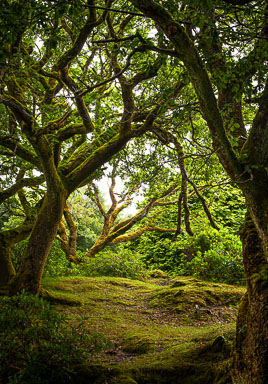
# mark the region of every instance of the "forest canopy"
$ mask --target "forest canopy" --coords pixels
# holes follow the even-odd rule
[[[174,241],[183,233],[193,236],[199,229],[194,220],[198,213],[217,232],[222,223],[228,227],[228,214],[221,215],[221,205],[230,207],[229,230],[243,221],[241,236],[247,291],[240,308],[232,373],[234,383],[263,383],[267,382],[268,336],[267,282],[268,278],[268,155],[268,95],[267,68],[268,48],[267,1],[221,0],[188,1],[118,0],[57,1],[3,0],[0,6],[1,21],[0,74],[0,104],[1,208],[0,285],[7,285],[11,296],[23,290],[36,294],[40,292],[42,275],[54,240],[58,239],[70,262],[76,262],[75,246],[76,230],[69,202],[81,188],[87,188],[87,196],[103,218],[103,226],[95,247],[110,245],[124,235],[131,236],[129,231],[154,234],[159,232],[172,234]],[[119,212],[140,188],[142,196],[138,215],[117,221]],[[96,183],[106,173],[110,178],[111,208],[104,207]],[[16,266],[12,258],[13,247],[27,239]],[[125,181],[125,188],[118,197],[113,190],[117,175]],[[239,202],[243,197],[247,211],[245,219]],[[165,216],[173,205],[172,225]],[[238,205],[239,211],[235,218],[234,211]],[[10,226],[2,226],[9,220]],[[228,200],[227,193],[234,196]]]

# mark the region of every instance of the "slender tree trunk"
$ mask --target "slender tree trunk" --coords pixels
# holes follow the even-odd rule
[[[41,287],[41,281],[44,268],[51,246],[57,232],[58,226],[61,220],[67,197],[67,193],[60,189],[56,189],[45,198],[29,240],[27,248],[18,272],[10,284],[10,294],[12,295],[24,289],[29,292],[35,294],[39,294]]]
[[[243,254],[245,270],[247,282],[247,292],[241,302],[238,315],[236,334],[236,339],[234,348],[233,359],[232,376],[234,384],[268,384],[268,270],[267,255],[265,255],[264,248],[259,238],[260,237],[249,215],[247,215],[245,222],[241,229],[241,238],[243,245]]]
[[[66,253],[66,256],[70,263],[79,263],[78,259],[77,258],[76,248],[77,240],[77,227],[74,221],[73,221],[71,208],[67,203],[66,206],[64,210],[64,216],[69,229],[68,248],[68,256]]]
[[[65,225],[62,219],[61,221],[58,228],[58,234],[57,238],[60,242],[61,248],[65,254],[66,258],[67,259],[69,263],[74,263],[79,264],[79,260],[78,260],[76,251],[77,235],[77,227],[72,219],[71,213],[70,212],[66,213],[66,208],[64,211],[64,215],[66,219],[68,226],[69,231],[69,235],[67,234]]]

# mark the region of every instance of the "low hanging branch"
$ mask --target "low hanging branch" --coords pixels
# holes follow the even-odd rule
[[[119,236],[110,242],[112,243],[108,244],[111,245],[117,244],[123,242],[134,240],[136,239],[145,233],[150,231],[162,233],[176,233],[176,229],[164,228],[156,226],[152,226],[148,225],[144,227],[143,228],[131,233],[120,236]]]
[[[7,199],[16,194],[21,188],[26,187],[31,187],[40,185],[44,180],[44,176],[37,176],[39,177],[27,178],[21,178],[17,180],[15,184],[14,184],[10,187],[4,190],[0,191],[0,204],[1,204]]]

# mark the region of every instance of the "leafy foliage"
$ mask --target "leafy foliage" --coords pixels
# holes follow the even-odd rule
[[[34,177],[33,169],[44,175],[44,170],[40,165],[40,148],[32,139],[33,134],[44,138],[45,147],[53,154],[59,178],[72,191],[89,181],[99,179],[109,164],[116,163],[117,170],[127,187],[141,186],[141,200],[148,201],[173,183],[179,186],[182,181],[182,175],[178,165],[178,156],[172,143],[165,147],[153,129],[154,124],[176,136],[183,148],[185,165],[188,177],[199,187],[217,224],[228,227],[230,232],[237,234],[245,208],[241,196],[236,189],[224,185],[223,167],[219,163],[212,139],[208,132],[207,122],[197,95],[190,81],[190,72],[181,65],[181,56],[175,54],[176,45],[168,41],[168,35],[158,29],[153,32],[154,24],[149,18],[127,18],[121,13],[106,13],[100,9],[93,10],[73,1],[51,5],[49,1],[26,2],[25,6],[16,1],[4,1],[1,7],[5,19],[0,32],[6,36],[3,50],[6,67],[3,79],[5,97],[1,102],[1,127],[10,140],[1,139],[4,187],[9,187],[24,167],[26,177]],[[229,100],[231,105],[219,106],[224,119],[227,108],[232,109],[232,102],[238,100],[243,87],[235,79],[238,72],[245,75],[245,90],[254,96],[259,96],[262,89],[264,74],[262,39],[255,46],[249,26],[252,21],[261,34],[262,22],[262,11],[255,13],[258,5],[252,5],[252,9],[239,9],[237,14],[226,4],[215,5],[212,1],[205,0],[201,2],[193,1],[182,3],[181,12],[187,22],[187,33],[191,37],[218,94],[230,90],[231,94],[223,99]],[[134,244],[130,249],[138,248],[148,266],[174,272],[182,270],[183,248],[204,255],[212,248],[197,250],[194,241],[199,235],[193,239],[182,233],[175,242],[170,236],[146,234],[144,240]],[[68,197],[73,207],[74,219],[78,228],[77,249],[84,253],[92,246],[101,232],[103,218],[97,213],[92,204],[76,191]],[[80,182],[73,180],[92,156],[98,158],[97,150],[116,139],[124,121],[132,121],[132,132],[139,130],[148,116],[154,116],[155,120],[144,131],[146,135],[136,134],[111,158],[109,150],[93,173],[83,172]],[[53,243],[45,270],[46,274],[52,276],[80,273],[84,267],[78,267],[67,262],[58,244]],[[207,219],[203,211],[201,202],[188,182],[190,220],[193,231],[197,234],[207,230]],[[148,216],[148,222],[174,229],[178,220],[177,203]],[[36,125],[36,133],[23,131],[21,123],[25,116],[16,117],[14,106],[10,99],[17,102],[16,110],[22,108],[33,115]],[[253,48],[260,61],[257,71],[258,82],[246,77],[247,65],[255,67],[249,54]],[[105,262],[99,260],[99,270],[114,269],[113,273],[124,272],[118,254],[112,254],[111,260],[118,257],[118,261]],[[232,147],[237,151],[237,138],[234,132],[238,124],[234,118],[226,115],[230,124],[225,126]],[[39,194],[31,187],[24,191],[28,201],[33,205],[45,194],[44,182]],[[256,104],[243,103],[244,121],[251,121],[256,110]],[[18,267],[27,241],[15,246],[14,263]],[[80,29],[95,17],[98,22],[92,31],[84,36]],[[151,44],[167,49],[175,49],[172,55],[163,55],[151,48]],[[179,5],[174,1],[160,2],[175,15]],[[131,92],[123,98],[125,82],[133,85]],[[135,58],[125,69],[126,57],[133,54]],[[124,5],[124,9],[133,10],[134,1]],[[114,80],[112,74],[124,69],[124,72]],[[233,32],[232,23],[236,26],[241,42]],[[15,226],[16,220],[11,217],[6,225]],[[134,35],[139,30],[145,41]],[[20,215],[22,203],[16,199]],[[73,89],[80,90],[77,100]],[[119,1],[113,5],[120,8],[123,4]],[[245,24],[239,22],[240,16],[245,18]],[[96,269],[96,262],[92,260],[92,270]],[[133,115],[122,116],[132,109]],[[78,47],[78,36],[83,42]],[[41,164],[50,164],[45,158]],[[10,145],[17,139],[15,147]],[[215,18],[210,15],[215,11]],[[210,189],[203,189],[206,184]],[[263,9],[263,1],[259,8]]]
[[[47,257],[58,228],[67,198],[73,191],[98,177],[107,163],[135,137],[157,135],[157,143],[151,154],[151,158],[128,156],[128,163],[142,164],[135,176],[148,189],[152,186],[159,190],[159,182],[155,182],[155,158],[163,171],[162,157],[167,157],[171,169],[175,171],[176,185],[180,186],[180,195],[177,201],[177,234],[185,231],[194,237],[183,236],[177,241],[164,236],[151,249],[147,243],[145,247],[148,264],[160,264],[172,273],[190,273],[213,280],[238,281],[242,275],[239,240],[235,236],[241,221],[235,211],[241,209],[237,196],[217,203],[211,210],[218,223],[216,224],[208,209],[211,204],[210,194],[204,193],[206,200],[199,193],[208,183],[222,184],[223,168],[230,178],[241,190],[246,200],[248,211],[257,230],[250,235],[255,240],[249,243],[248,236],[244,236],[244,255],[248,282],[267,267],[267,191],[268,180],[267,171],[268,138],[267,133],[268,99],[267,64],[267,1],[213,0],[168,1],[138,0],[121,1],[100,0],[100,6],[95,7],[95,2],[72,1],[67,2],[2,0],[1,7],[0,36],[4,42],[0,48],[1,83],[0,138],[1,161],[4,158],[5,191],[0,191],[2,201],[18,194],[25,216],[34,229],[28,233],[4,233],[0,271],[6,270],[2,274],[0,283],[9,284],[11,295],[25,289],[37,293]],[[244,321],[249,330],[244,338],[237,338],[235,360],[233,366],[233,381],[251,382],[248,375],[263,377],[267,375],[267,366],[261,356],[267,354],[267,347],[264,342],[266,325],[256,331],[255,324],[268,317],[261,315],[266,304],[261,286],[267,286],[267,276],[254,280],[258,289],[248,290],[248,300],[241,309],[238,324]],[[10,257],[10,248],[29,234],[30,238],[15,278]],[[20,188],[37,186],[44,188],[34,216]],[[111,271],[111,263],[101,265],[101,270],[107,273],[127,273],[128,258],[124,265],[118,259]],[[227,223],[228,233],[221,230],[216,234],[208,230],[205,215],[197,213],[200,206],[214,228]],[[195,252],[195,257],[184,257],[178,244]],[[165,169],[160,177],[168,184],[174,175]],[[42,186],[30,175],[33,169],[41,174]],[[141,14],[126,15],[121,9],[133,10],[134,6]],[[160,142],[168,147],[167,156],[159,153]],[[96,234],[84,231],[93,243]],[[224,206],[228,202],[232,208],[230,216]],[[162,221],[169,220],[168,211],[161,217]],[[159,221],[156,213],[149,224]],[[176,223],[174,210],[171,215],[172,223]],[[87,247],[83,237],[80,249]],[[7,170],[8,159],[12,166]],[[255,348],[260,352],[254,357]]]
[[[80,189],[79,191],[75,191],[70,197],[68,201],[69,201],[72,207],[72,215],[75,222],[77,226],[77,249],[82,252],[85,253],[87,249],[91,247],[94,243],[101,232],[103,219],[99,212],[95,209],[94,205],[91,200],[87,197],[85,189]]]
[[[138,253],[133,253],[132,251],[120,246],[116,253],[108,250],[100,253],[94,258],[89,259],[83,264],[82,269],[82,274],[89,276],[105,276],[124,277],[134,279],[143,279],[146,275],[146,269],[141,257]]]
[[[137,247],[138,252],[140,252],[148,269],[160,269],[172,275],[193,275],[197,277],[213,281],[239,284],[244,282],[244,273],[241,255],[242,251],[241,243],[238,236],[229,232],[228,229],[221,228],[219,231],[208,227],[198,234],[192,237],[186,234],[181,235],[176,241],[172,237],[149,233],[142,239]]]
[[[140,241],[137,247],[137,251],[141,253],[144,261],[148,269],[160,269],[166,272],[175,273],[179,269],[181,262],[181,257],[182,245],[174,240],[170,235],[159,235],[152,233],[147,233]],[[130,247],[132,248],[132,244]]]
[[[212,213],[217,222],[223,226],[223,227],[228,228],[228,231],[234,234],[238,234],[240,225],[241,226],[245,213],[246,209],[244,199],[241,192],[236,188],[227,185],[227,186],[221,188],[215,195],[212,207]]]
[[[47,275],[53,277],[59,276],[63,276],[67,274],[70,274],[71,268],[70,269],[70,264],[60,246],[59,242],[55,241],[54,241],[51,248],[45,268],[44,273],[45,277]]]
[[[75,374],[75,365],[79,364],[86,360],[91,358],[92,354],[99,352],[109,344],[107,340],[100,334],[91,334],[85,326],[85,318],[83,318],[79,324],[67,324],[67,318],[62,314],[58,314],[51,306],[48,302],[36,296],[27,294],[23,292],[21,294],[13,297],[0,297],[1,306],[0,323],[0,378],[5,382],[16,384],[21,383],[49,384],[56,383],[69,383]]]
[[[217,282],[221,282],[237,284],[241,284],[245,282],[244,272],[241,255],[242,251],[241,243],[238,236],[231,234],[225,229],[221,229],[219,232],[213,229],[209,229],[209,230],[202,232],[192,240],[192,245],[196,252],[196,256],[189,260],[184,257],[182,260],[182,273],[189,275],[193,275],[197,277]]]

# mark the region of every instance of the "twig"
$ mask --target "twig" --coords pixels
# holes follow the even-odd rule
[[[147,18],[147,16],[141,13],[134,12],[130,11],[126,11],[110,8],[99,6],[84,4],[83,7],[86,8],[100,9],[103,10],[114,12],[126,14],[137,16],[139,16]]]
[[[139,34],[134,34],[136,35],[132,35],[124,38],[117,38],[101,40],[92,40],[92,44],[103,44],[111,42],[116,42],[132,40],[137,37],[139,37]]]
[[[85,94],[110,82],[121,76],[129,67],[131,63],[131,58],[135,53],[143,51],[143,49],[146,47],[138,47],[140,48],[136,48],[127,58],[126,65],[117,73],[113,76],[108,79],[89,87],[87,87],[87,89],[83,91],[79,91],[75,93],[80,97],[84,96]]]

